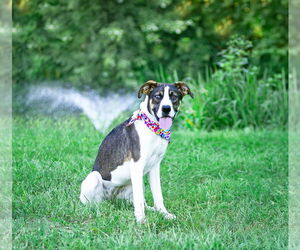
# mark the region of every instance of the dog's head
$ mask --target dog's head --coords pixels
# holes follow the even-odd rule
[[[185,95],[190,95],[193,99],[193,94],[187,84],[183,82],[177,82],[173,84],[161,83],[156,82],[152,80],[149,80],[141,87],[138,93],[139,98],[144,94],[148,96],[148,101],[147,106],[148,112],[152,115],[156,117],[162,127],[167,129],[172,125],[172,121],[179,109],[180,104],[182,99]]]

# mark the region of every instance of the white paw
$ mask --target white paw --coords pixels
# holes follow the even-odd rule
[[[176,219],[176,216],[173,214],[169,213],[165,213],[164,216],[166,219],[173,220],[171,219]]]

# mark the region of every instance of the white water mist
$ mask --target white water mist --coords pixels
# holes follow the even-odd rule
[[[28,89],[25,104],[28,106],[32,106],[37,103],[39,106],[43,105],[44,112],[52,114],[62,109],[71,111],[78,110],[84,113],[91,121],[97,130],[104,131],[111,124],[113,120],[117,118],[119,114],[127,110],[133,110],[133,105],[136,100],[135,96],[131,94],[123,94],[111,93],[105,96],[101,96],[95,91],[85,91],[81,92],[75,89],[69,88],[46,86],[33,86]]]

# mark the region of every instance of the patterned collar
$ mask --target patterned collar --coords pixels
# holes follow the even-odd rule
[[[143,120],[145,124],[151,131],[165,139],[170,143],[171,135],[170,129],[166,130],[160,128],[159,123],[152,121],[145,113],[140,110],[137,112],[135,112],[126,126],[130,126],[132,124],[137,120]]]

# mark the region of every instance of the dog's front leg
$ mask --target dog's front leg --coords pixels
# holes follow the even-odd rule
[[[130,166],[130,173],[132,186],[133,196],[134,213],[136,218],[137,222],[144,223],[145,221],[145,211],[144,198],[143,177],[143,172],[144,164],[140,163],[135,163]]]
[[[177,217],[167,211],[164,205],[161,187],[160,178],[160,164],[159,162],[149,173],[149,177],[150,187],[152,192],[154,203],[154,209],[160,212],[168,219],[174,219]]]

